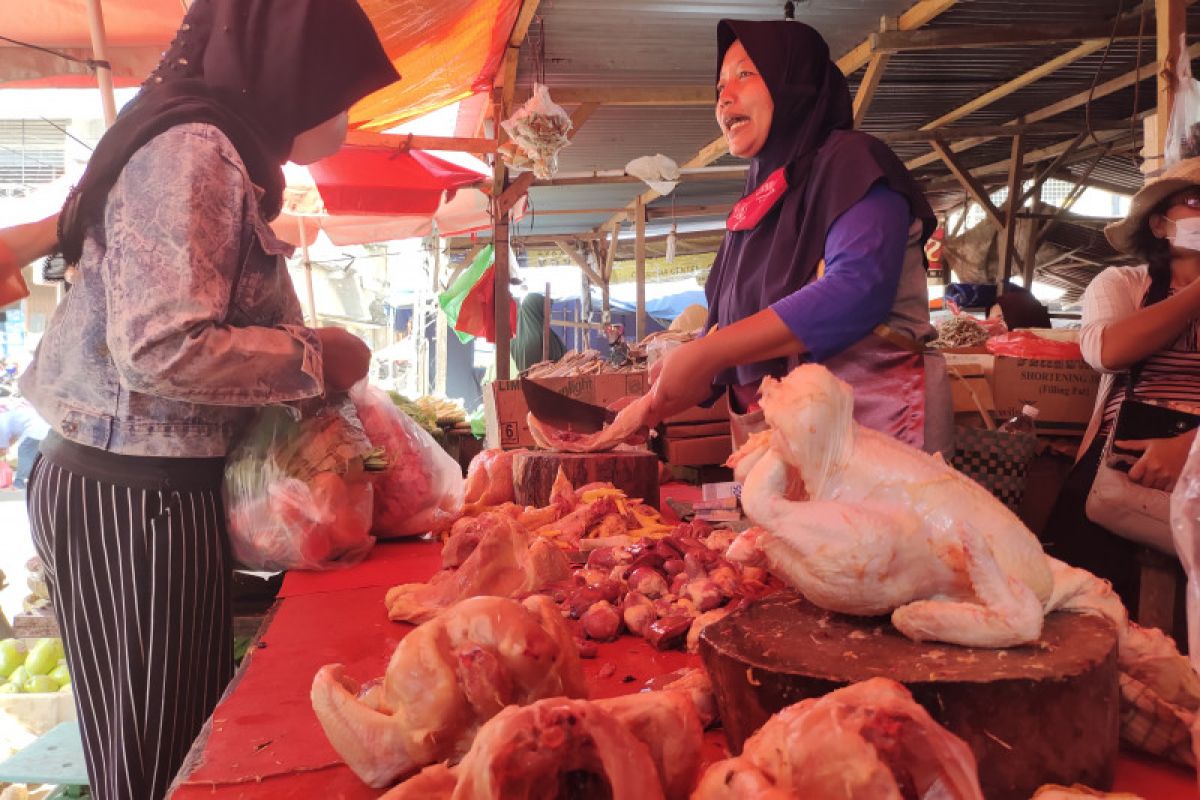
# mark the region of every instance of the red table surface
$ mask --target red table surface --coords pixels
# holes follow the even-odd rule
[[[200,797],[286,799],[291,798],[375,798],[383,792],[364,786],[339,760],[326,740],[308,700],[312,677],[323,664],[344,663],[350,675],[363,681],[381,675],[393,650],[411,626],[388,621],[383,604],[385,590],[393,584],[423,579],[438,565],[438,547],[428,541],[381,544],[364,564],[331,573],[287,576],[285,592],[237,685],[213,713],[211,732],[198,759],[172,796],[184,800]],[[698,663],[698,658],[678,651],[658,652],[638,638],[627,637],[599,646],[599,657],[582,662],[592,697],[605,697],[638,691],[647,679]],[[1137,793],[1146,798],[1200,799],[1193,773],[1152,759],[1122,754],[1117,769],[1116,790]],[[706,733],[706,762],[722,757],[723,742],[718,731]],[[610,662],[615,669],[604,679],[598,675]]]

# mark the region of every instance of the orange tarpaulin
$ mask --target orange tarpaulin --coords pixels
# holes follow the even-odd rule
[[[372,95],[355,106],[351,112],[352,123],[372,130],[382,130],[491,88],[520,8],[520,0],[443,0],[434,4],[424,0],[361,0],[362,5],[374,23],[387,52],[402,77],[399,82]]]
[[[365,99],[351,111],[354,125],[381,131],[491,88],[520,8],[519,0],[360,0],[403,79]],[[137,85],[149,72],[176,32],[184,12],[181,0],[103,0],[102,6],[115,86]],[[79,59],[92,57],[86,0],[0,1],[0,36],[65,52]],[[0,87],[79,87],[88,72],[86,66],[45,53],[0,42]]]

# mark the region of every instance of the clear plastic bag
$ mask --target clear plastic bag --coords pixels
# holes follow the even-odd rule
[[[1200,436],[1196,436],[1188,458],[1170,498],[1170,517],[1172,534],[1175,550],[1188,577],[1186,593],[1189,657],[1194,668],[1200,672]]]
[[[373,488],[363,463],[371,454],[371,446],[349,400],[298,421],[289,409],[278,407],[263,408],[229,458],[225,472],[224,491],[233,556],[239,565],[251,570],[322,569],[353,564],[365,558],[376,540],[370,535]]]
[[[569,134],[573,126],[569,114],[551,100],[548,88],[542,84],[535,82],[531,98],[501,124],[511,140],[511,147],[501,146],[500,153],[505,163],[512,171],[532,171],[538,179],[550,179],[557,171],[557,153],[570,142]]]
[[[379,537],[411,536],[448,528],[461,510],[464,492],[464,481],[460,465],[421,427],[401,411],[383,391],[360,382],[350,393],[368,437],[373,445],[383,449],[389,468],[371,476],[375,487],[372,532]]]
[[[1200,83],[1193,78],[1186,37],[1181,35],[1179,46],[1179,55],[1174,69],[1175,90],[1164,148],[1164,168],[1169,167],[1184,159],[1200,156]]]

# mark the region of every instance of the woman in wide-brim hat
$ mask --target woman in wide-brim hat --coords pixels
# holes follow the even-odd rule
[[[1197,324],[1200,313],[1200,172],[1200,157],[1177,163],[1135,193],[1128,216],[1104,229],[1107,239],[1118,251],[1139,257],[1145,263],[1130,267],[1110,267],[1096,276],[1084,293],[1080,342],[1084,359],[1102,374],[1098,399],[1076,462],[1043,533],[1048,553],[1109,579],[1128,606],[1138,598],[1137,545],[1089,521],[1083,511],[1108,434],[1126,395],[1132,369],[1135,377],[1132,395],[1136,400],[1187,407],[1200,407],[1200,353]],[[1195,432],[1175,437],[1117,444],[1142,453],[1129,472],[1130,479],[1149,487],[1171,490],[1185,463]]]

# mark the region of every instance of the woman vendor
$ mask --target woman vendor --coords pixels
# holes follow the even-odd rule
[[[802,361],[819,361],[854,387],[856,420],[928,451],[949,451],[952,438],[951,405],[943,360],[924,349],[932,338],[922,245],[934,228],[934,214],[902,163],[884,143],[852,129],[852,105],[845,78],[829,56],[828,46],[815,30],[799,22],[722,21],[718,27],[717,121],[733,155],[750,159],[745,195],[728,217],[727,232],[706,284],[709,313],[706,335],[671,352],[657,374],[649,424],[712,398],[715,389],[729,392],[736,444],[762,423],[756,400],[763,377],[781,377]]]

